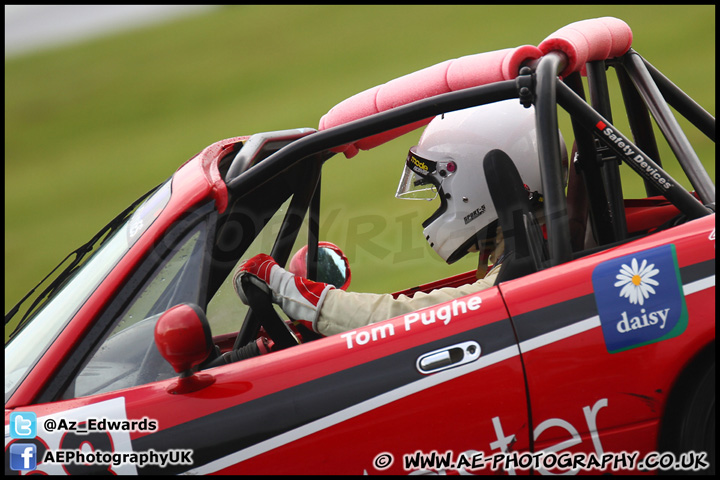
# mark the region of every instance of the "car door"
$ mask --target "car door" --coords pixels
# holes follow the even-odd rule
[[[533,450],[547,454],[579,453],[601,459],[608,453],[612,462],[590,471],[612,473],[613,468],[634,469],[644,454],[657,450],[659,423],[675,380],[684,367],[714,336],[714,243],[706,240],[713,227],[712,219],[706,218],[558,266],[500,286],[516,329],[527,375],[531,409]],[[537,470],[541,473],[581,472],[580,464],[563,469],[547,468],[558,464],[556,457]],[[654,288],[639,296],[622,287],[628,283],[636,287],[646,283]]]
[[[184,395],[169,392],[175,378],[113,390],[108,382],[119,386],[127,375],[108,375],[97,393],[17,410],[33,412],[37,418],[37,437],[33,439],[41,460],[32,471],[51,474],[107,472],[118,474],[195,473],[407,473],[414,471],[462,470],[475,473],[492,469],[488,459],[493,453],[528,450],[528,425],[525,387],[517,346],[499,291],[495,288],[380,323],[269,354],[201,372],[214,378],[212,385]],[[97,376],[116,363],[105,358],[103,362],[87,362]],[[88,393],[88,380],[78,380],[72,384],[79,394]],[[148,335],[142,322],[136,324],[140,335]]]
[[[267,355],[206,371],[219,379],[213,385],[197,393],[196,397],[214,398],[215,413],[183,422],[147,438],[144,442],[171,442],[172,446],[192,445],[197,456],[193,473],[344,473],[351,474],[408,473],[415,471],[461,470],[479,472],[490,454],[528,447],[527,409],[523,376],[514,336],[498,289],[491,290]],[[230,386],[246,388],[244,393],[230,394]],[[218,399],[218,391],[227,391],[228,395]],[[209,441],[201,448],[199,438]],[[440,456],[449,460],[442,464]]]
[[[33,444],[35,464],[23,471],[52,474],[75,473],[259,473],[402,473],[445,470],[476,471],[493,469],[482,461],[494,453],[528,449],[528,424],[525,385],[515,337],[497,288],[342,334],[201,372],[212,377],[211,385],[182,395],[170,391],[177,375],[154,347],[153,330],[158,315],[179,302],[198,301],[206,295],[208,260],[212,263],[211,242],[217,215],[212,202],[190,211],[158,241],[141,267],[127,280],[57,375],[47,385],[40,404],[22,406],[6,412],[6,461],[14,444]],[[10,414],[32,418],[36,427],[33,438],[17,438],[11,435]],[[239,326],[243,315],[232,310],[222,320],[236,318]],[[221,330],[213,332],[218,342],[227,335]]]

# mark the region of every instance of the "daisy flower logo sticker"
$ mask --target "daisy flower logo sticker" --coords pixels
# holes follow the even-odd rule
[[[616,353],[669,339],[681,334],[687,326],[687,312],[674,245],[665,245],[600,263],[594,270],[592,277],[595,300],[607,349],[611,353]]]
[[[648,264],[647,260],[643,260],[640,266],[638,266],[637,258],[633,258],[629,267],[626,263],[622,265],[619,272],[616,276],[617,282],[613,285],[616,287],[622,287],[619,293],[621,297],[629,298],[630,303],[635,304],[643,305],[645,300],[649,298],[650,294],[656,294],[654,287],[660,285],[653,277],[659,273],[654,264]]]

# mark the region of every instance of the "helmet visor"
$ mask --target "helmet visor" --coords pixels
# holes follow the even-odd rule
[[[396,194],[396,198],[416,200],[425,200],[430,201],[437,197],[441,182],[435,177],[437,166],[436,162],[423,159],[415,155],[411,149],[407,157],[404,168]]]

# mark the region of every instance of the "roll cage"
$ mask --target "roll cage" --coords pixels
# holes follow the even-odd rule
[[[319,234],[320,180],[323,163],[338,152],[338,148],[398,129],[409,131],[442,113],[514,98],[526,106],[535,105],[541,175],[543,183],[547,249],[529,248],[530,271],[538,271],[629,240],[632,236],[626,225],[624,200],[620,182],[619,163],[624,162],[642,177],[648,197],[662,196],[680,212],[674,224],[708,215],[715,210],[715,186],[670,109],[668,104],[714,142],[716,119],[700,106],[629,46],[623,54],[579,63],[573,51],[579,49],[576,42],[570,50],[556,49],[522,62],[513,78],[433,95],[366,116],[362,116],[319,131],[304,129],[258,134],[250,138],[223,172],[231,202],[243,198],[288,170],[300,166],[305,173],[299,180],[294,198],[270,253],[282,267],[286,265],[306,212],[309,212],[308,251],[308,278],[315,278]],[[650,115],[651,113],[695,191],[689,192],[663,169]],[[616,72],[634,141],[613,125],[607,74],[609,67]],[[571,167],[568,184],[560,162],[560,145],[557,109],[559,105],[569,114],[575,139]],[[538,239],[538,227],[524,214],[510,227],[530,244]],[[254,338],[261,324],[249,312],[235,346]],[[587,77],[590,102],[586,101],[581,74]],[[594,242],[586,242],[588,226]]]
[[[568,210],[563,177],[559,169],[559,145],[556,106],[560,106],[570,114],[578,152],[573,164],[581,173],[590,201],[591,222],[599,246],[625,240],[628,234],[624,220],[622,191],[620,187],[618,161],[624,161],[644,179],[648,196],[662,195],[691,220],[714,212],[715,187],[664,100],[714,142],[715,119],[632,49],[622,57],[588,63],[587,73],[592,104],[585,103],[580,73],[575,72],[564,79],[557,78],[557,71],[562,69],[562,54],[547,55],[532,67],[524,67],[517,79],[471,88],[426,99],[344,125],[310,135],[305,132],[300,139],[284,138],[288,145],[274,152],[253,168],[226,179],[230,195],[246,194],[299,162],[321,163],[334,154],[331,150],[335,147],[446,112],[514,98],[534,104],[537,110],[537,124],[539,135],[539,157],[541,162],[552,266],[571,260],[567,253],[578,249],[571,248],[567,215],[557,215]],[[662,167],[648,111],[652,112],[697,193],[693,195],[675,181]],[[605,67],[615,67],[622,90],[635,143],[612,125]],[[621,141],[613,142],[600,135],[596,126],[601,122]],[[629,150],[640,156],[649,167],[642,167],[628,155]],[[670,181],[658,183],[659,178]]]

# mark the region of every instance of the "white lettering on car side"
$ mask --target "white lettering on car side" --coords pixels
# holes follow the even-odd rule
[[[425,309],[407,314],[403,318],[404,331],[407,332],[435,324],[448,325],[453,319],[470,311],[477,311],[481,306],[482,300],[480,296],[472,296],[466,300],[457,298],[450,303],[429,309]],[[346,340],[347,349],[351,349],[357,346],[361,346],[394,336],[396,332],[395,325],[391,323],[382,322],[378,324],[347,332],[340,336]]]

